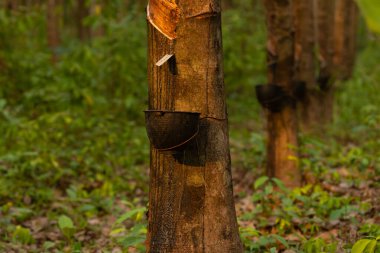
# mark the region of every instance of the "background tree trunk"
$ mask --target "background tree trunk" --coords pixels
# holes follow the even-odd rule
[[[19,1],[17,0],[3,0],[4,2],[3,4],[8,11],[14,11],[18,9]]]
[[[57,50],[60,44],[59,25],[59,21],[60,13],[58,9],[59,7],[59,0],[48,0],[47,5],[47,35],[48,45],[52,53],[52,61],[53,63],[57,62],[58,58],[58,54]]]
[[[149,209],[149,224],[147,242],[147,252],[174,252],[178,253],[201,252],[243,252],[239,236],[234,205],[230,165],[228,127],[224,89],[222,57],[222,46],[220,0],[207,0],[203,1],[183,0],[176,1],[162,0],[151,0],[148,7],[149,61],[148,65],[149,87],[149,110],[188,111],[201,113],[200,129],[196,139],[183,150],[175,152],[159,151],[152,147],[151,154]],[[166,54],[174,54],[170,60],[161,66],[155,64]]]
[[[320,90],[319,98],[321,110],[320,115],[319,126],[323,129],[325,125],[333,121],[334,101],[334,95],[335,91],[333,83],[334,83],[334,66],[333,59],[335,51],[335,37],[334,33],[335,29],[334,26],[335,0],[315,0],[317,3],[316,9],[317,35],[318,49],[319,71],[318,82]]]
[[[90,12],[90,8],[86,5],[86,0],[77,0],[77,9],[76,7],[77,14],[76,20],[77,26],[77,35],[80,40],[85,41],[90,39],[91,35],[91,28],[84,24],[84,22],[85,18],[89,16]]]
[[[272,112],[268,111],[268,123],[267,170],[268,176],[279,178],[289,187],[296,187],[301,185],[301,173],[298,164],[298,153],[297,149],[298,145],[297,132],[297,118],[296,103],[292,102],[285,105],[283,109],[279,112]],[[294,44],[293,34],[292,5],[292,1],[274,0],[264,0],[266,11],[268,34],[267,48],[268,54],[268,78],[269,84],[276,84],[281,86],[289,94],[293,94],[293,80],[294,52],[293,48]]]
[[[304,83],[306,86],[306,91],[305,96],[301,98],[301,117],[303,130],[308,131],[318,125],[320,114],[320,107],[318,99],[319,90],[316,84],[315,71],[315,37],[314,0],[294,0],[293,4],[294,16],[295,44],[294,50],[295,67],[294,80],[300,83]]]
[[[356,60],[357,48],[357,44],[358,40],[357,38],[359,22],[359,10],[357,5],[355,1],[353,0],[349,0],[349,18],[350,16],[349,22],[348,33],[349,40],[348,44],[347,67],[348,77],[351,78],[354,70]]]
[[[338,80],[345,80],[349,79],[352,75],[355,60],[356,50],[356,38],[358,26],[358,10],[356,4],[354,0],[336,0],[335,23],[335,46],[334,63],[336,71],[335,74]]]

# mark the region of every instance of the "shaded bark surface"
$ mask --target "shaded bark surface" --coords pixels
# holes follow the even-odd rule
[[[17,9],[19,5],[19,1],[17,0],[3,0],[4,2],[2,3],[3,7],[7,9],[9,11],[13,11],[17,10]]]
[[[323,129],[325,125],[333,121],[334,101],[334,96],[335,90],[333,85],[335,77],[334,62],[334,58],[336,43],[341,43],[340,38],[336,41],[334,24],[335,20],[335,0],[316,0],[317,3],[316,8],[317,38],[319,69],[318,83],[320,88],[320,91],[318,95],[319,106],[320,108],[319,112],[320,116],[319,121],[320,128]]]
[[[90,15],[90,9],[86,4],[86,0],[77,0],[76,19],[77,31],[77,35],[80,40],[85,41],[90,39],[91,37],[91,31],[90,27],[86,26],[84,23],[85,18]]]
[[[220,0],[197,1],[189,0],[170,1],[166,0],[151,0],[149,6],[166,6],[168,1],[178,9],[178,20],[167,18],[171,22],[176,22],[175,30],[168,34],[161,33],[166,30],[158,23],[153,23],[148,17],[149,51],[148,71],[149,83],[149,110],[160,110],[201,112],[199,135],[181,151],[158,151],[152,146],[151,151],[149,210],[149,221],[147,241],[147,252],[243,252],[239,236],[234,204],[231,176],[227,118],[223,76]],[[155,64],[167,54],[175,55],[159,67]],[[148,13],[153,14],[148,5]]]
[[[353,0],[336,0],[335,17],[335,35],[334,33],[335,44],[334,63],[336,71],[335,72],[337,79],[341,80],[345,80],[349,79],[352,75],[355,60],[356,50],[356,38],[358,26],[358,10],[356,4]]]
[[[348,78],[352,77],[353,71],[355,66],[356,58],[357,46],[358,38],[357,38],[359,22],[359,10],[357,5],[355,1],[354,0],[350,0],[349,3],[349,27],[348,35],[349,39],[348,46],[347,66]]]
[[[289,0],[264,0],[267,21],[268,35],[267,45],[268,57],[268,82],[282,86],[288,94],[292,94],[294,86],[293,78],[294,70],[294,39],[293,35],[292,2]],[[296,187],[301,185],[301,173],[298,164],[298,153],[297,149],[298,145],[297,132],[297,118],[296,103],[293,101],[285,106],[281,112],[268,112],[268,118],[267,127],[268,131],[267,158],[267,172],[269,176],[279,178],[289,187]]]
[[[53,63],[57,62],[58,58],[58,54],[57,50],[60,44],[59,23],[59,12],[58,8],[59,4],[59,0],[48,0],[47,5],[47,35],[48,45],[52,53],[52,61]]]
[[[295,42],[294,52],[295,66],[294,80],[305,83],[306,87],[306,93],[301,99],[301,117],[302,129],[305,131],[310,131],[318,125],[320,108],[318,97],[319,90],[316,84],[315,69],[315,20],[314,16],[315,14],[314,10],[315,4],[314,0],[294,0],[293,5],[294,20]]]

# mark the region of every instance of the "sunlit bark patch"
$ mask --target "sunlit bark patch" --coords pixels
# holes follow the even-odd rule
[[[170,39],[176,39],[176,28],[179,21],[180,11],[177,5],[174,0],[150,0],[147,9],[147,17],[150,23],[164,35]]]

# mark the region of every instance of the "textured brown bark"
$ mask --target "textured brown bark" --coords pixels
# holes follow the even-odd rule
[[[91,35],[91,31],[90,27],[86,26],[84,23],[85,18],[90,15],[90,10],[88,6],[86,4],[86,0],[77,0],[76,19],[77,31],[77,35],[80,40],[85,41],[90,39]]]
[[[4,0],[3,4],[6,9],[10,11],[14,11],[18,9],[19,2],[17,1],[19,0]]]
[[[320,106],[318,100],[319,90],[316,84],[315,71],[315,22],[314,14],[315,16],[314,7],[315,3],[314,0],[294,0],[293,4],[294,18],[295,44],[294,50],[295,67],[294,80],[305,83],[306,87],[306,93],[301,99],[301,115],[302,129],[305,131],[310,131],[318,125],[319,119],[319,111]]]
[[[358,11],[354,0],[336,0],[335,19],[335,44],[334,63],[336,71],[335,72],[336,77],[340,80],[346,80],[350,78],[352,74],[355,59],[356,49],[356,39],[358,20]]]
[[[335,30],[334,24],[335,20],[335,0],[314,0],[317,2],[316,6],[317,38],[319,69],[318,80],[320,88],[320,93],[318,94],[318,98],[320,110],[316,110],[319,115],[319,125],[322,130],[325,125],[333,121],[334,88],[333,84],[334,80],[334,64],[335,34],[334,36]]]
[[[52,62],[54,63],[58,61],[58,54],[57,50],[60,44],[59,24],[59,20],[60,14],[58,9],[59,7],[59,0],[48,0],[47,5],[47,37],[48,45],[52,53]]]
[[[169,0],[150,0],[148,8],[149,60],[148,65],[149,87],[149,110],[189,111],[201,113],[200,128],[197,137],[181,151],[158,151],[152,145],[151,154],[149,208],[149,223],[147,241],[147,252],[173,252],[177,253],[202,252],[243,252],[239,236],[234,205],[231,175],[227,117],[224,90],[222,55],[221,15],[220,0],[206,0],[202,1],[184,0],[173,1]],[[177,11],[175,15],[163,16],[166,12],[159,12],[158,16],[149,6],[162,7],[172,5]],[[160,67],[155,64],[167,54],[175,55]],[[166,29],[174,26],[159,22],[151,23],[160,18],[175,23],[175,31]]]
[[[349,39],[348,43],[347,62],[347,67],[348,77],[352,76],[355,65],[356,60],[357,44],[357,38],[359,22],[359,10],[357,5],[355,1],[354,0],[350,0],[349,3],[349,18],[350,16],[349,23],[349,28],[348,35]]]
[[[349,9],[348,0],[336,0],[335,12],[334,35],[334,57],[333,61],[336,68],[335,70],[335,74],[338,79],[344,79],[347,72],[347,66],[346,59],[347,61],[348,37],[347,22],[349,18]]]
[[[266,11],[268,34],[267,48],[268,54],[268,80],[270,84],[276,84],[282,86],[288,94],[292,94],[294,87],[293,77],[294,55],[293,45],[294,46],[292,11],[292,2],[289,0],[264,0]],[[301,185],[301,173],[298,164],[298,158],[297,149],[298,145],[297,134],[297,114],[295,102],[287,104],[280,112],[274,112],[268,111],[268,123],[267,170],[268,176],[280,178],[288,187],[296,187]]]

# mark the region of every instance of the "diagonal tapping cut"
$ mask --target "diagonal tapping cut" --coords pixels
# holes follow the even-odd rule
[[[176,38],[176,28],[180,18],[180,11],[177,5],[174,0],[150,0],[147,9],[147,18],[150,23],[158,30],[164,35],[168,38],[172,40]]]

